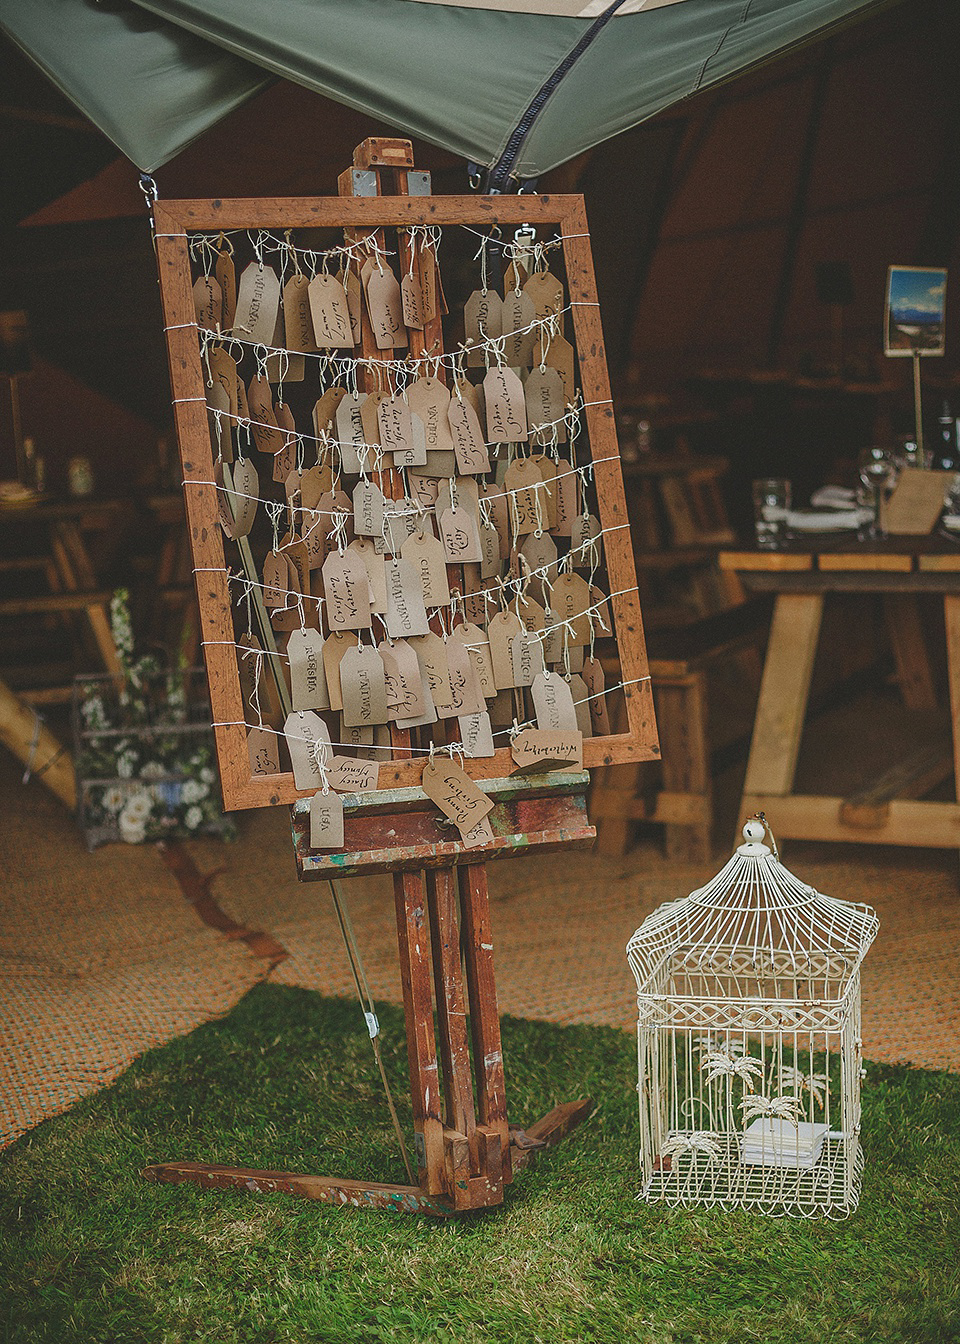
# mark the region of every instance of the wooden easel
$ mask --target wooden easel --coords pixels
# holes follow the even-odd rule
[[[291,1194],[336,1204],[384,1208],[446,1216],[500,1204],[515,1171],[532,1160],[537,1151],[558,1141],[591,1111],[588,1098],[560,1105],[524,1132],[508,1124],[485,862],[527,851],[591,846],[596,834],[586,818],[586,773],[480,780],[480,786],[496,801],[489,817],[494,840],[468,850],[420,788],[400,788],[344,798],[345,849],[334,854],[309,849],[309,799],[300,799],[293,806],[293,836],[300,880],[338,882],[342,877],[388,871],[393,873],[419,1184],[397,1185],[191,1162],[158,1164],[145,1169],[147,1179]],[[355,150],[354,165],[339,177],[341,196],[384,195],[383,173],[391,170],[393,195],[430,195],[430,174],[413,171],[412,145],[402,140],[370,139]],[[439,315],[420,332],[410,332],[413,355],[442,350],[442,329]],[[363,311],[362,350],[365,357],[383,358]],[[392,757],[409,756],[409,734],[391,728]],[[383,471],[384,493],[402,496],[402,483],[391,469]],[[404,268],[421,264],[401,235],[400,260]],[[383,229],[353,229],[351,237],[367,235],[382,248]],[[367,392],[377,386],[368,368],[365,372]]]

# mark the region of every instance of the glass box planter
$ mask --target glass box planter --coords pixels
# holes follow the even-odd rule
[[[202,668],[168,671],[135,663],[130,679],[122,684],[104,675],[76,677],[72,705],[74,748],[78,789],[78,821],[90,850],[112,841],[134,843],[211,834],[233,839],[236,824],[223,813],[207,692]]]

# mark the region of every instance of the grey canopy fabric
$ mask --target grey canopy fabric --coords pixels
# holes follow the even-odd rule
[[[497,163],[515,179],[533,178],[685,97],[856,14],[875,8],[878,0],[686,0],[619,16],[594,30],[597,20],[404,0],[108,0],[0,0],[0,25],[74,102],[144,171],[152,171],[262,87],[268,74],[286,78],[489,168]],[[550,80],[589,34],[593,40],[553,88]]]

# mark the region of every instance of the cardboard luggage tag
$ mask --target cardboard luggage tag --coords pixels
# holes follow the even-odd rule
[[[263,694],[264,685],[269,684],[270,678],[261,679],[262,667],[264,659],[262,646],[258,637],[251,632],[247,632],[238,636],[237,643],[238,655],[237,662],[241,696],[244,704],[253,707],[258,699],[262,702],[265,698]],[[266,714],[266,708],[261,703],[261,712]]]
[[[457,716],[463,750],[466,756],[472,759],[491,758],[495,755],[495,748],[490,717],[485,709],[479,712]]]
[[[210,350],[208,362],[210,375],[214,383],[220,387],[226,396],[226,409],[233,418],[239,416],[238,384],[239,380],[237,363],[223,346],[217,346]]]
[[[375,342],[379,349],[385,349],[405,347],[408,343],[406,329],[404,325],[401,288],[392,269],[386,262],[376,263],[370,259],[362,268],[361,279],[364,285],[367,307]]]
[[[481,551],[480,570],[482,580],[500,577],[502,572],[502,562],[500,556],[500,537],[492,522],[480,522],[478,530]]]
[[[321,441],[328,436],[333,436],[337,411],[342,400],[347,394],[345,388],[338,386],[325,390],[314,405],[312,416],[315,435]]]
[[[417,575],[421,586],[425,607],[430,608],[450,605],[450,592],[447,578],[445,552],[442,543],[431,533],[422,528],[405,539],[400,548],[400,556],[410,563]]]
[[[457,717],[465,714],[478,713],[485,710],[485,702],[467,650],[460,642],[447,639],[444,644],[448,666],[451,695],[450,701],[456,712]]]
[[[335,417],[336,438],[339,448],[341,470],[347,474],[359,474],[361,470],[361,459],[360,454],[366,443],[362,411],[368,395],[363,393],[348,393],[340,400]]]
[[[335,631],[328,636],[323,645],[323,653],[324,671],[331,710],[342,711],[343,706],[341,688],[340,663],[347,650],[356,645],[356,636],[347,632]]]
[[[590,642],[591,627],[588,609],[591,605],[590,588],[580,575],[573,573],[560,574],[553,585],[551,593],[551,605],[556,612],[559,621],[566,623],[565,643],[582,647]]]
[[[449,476],[455,473],[455,448],[448,419],[448,411],[451,395],[449,389],[436,377],[422,377],[415,380],[406,391],[406,398],[412,413],[420,417],[424,427],[428,474],[440,476]]]
[[[537,340],[534,349],[534,362],[556,369],[560,375],[563,385],[563,398],[565,404],[573,402],[576,394],[574,355],[573,347],[561,334],[551,334],[547,341]]]
[[[444,555],[449,563],[478,563],[483,559],[476,517],[459,504],[455,508],[445,510],[439,514],[438,518]]]
[[[471,294],[464,305],[464,321],[465,341],[469,343],[467,353],[467,365],[476,367],[485,365],[487,353],[484,342],[500,337],[502,331],[503,301],[494,289],[478,289]]]
[[[286,437],[278,427],[270,384],[265,376],[257,374],[250,381],[247,391],[247,400],[252,432],[255,444],[258,450],[264,453],[274,455],[280,452],[285,445]]]
[[[323,495],[332,491],[332,472],[329,463],[320,463],[302,472],[300,480],[301,506],[304,510],[316,510]]]
[[[516,716],[516,691],[512,689],[498,691],[496,696],[487,702],[487,708],[494,730],[501,730],[510,728]]]
[[[536,635],[526,630],[522,630],[510,640],[510,651],[514,686],[519,687],[532,686],[535,676],[545,668],[540,642]]]
[[[545,731],[579,731],[577,715],[569,685],[559,673],[546,671],[538,674],[532,683],[531,694],[538,728]]]
[[[432,757],[424,767],[421,782],[423,790],[440,809],[448,819],[454,822],[462,834],[471,830],[493,809],[493,803],[467,775],[463,769],[452,761]]]
[[[413,429],[410,408],[403,396],[396,394],[392,396],[386,396],[379,400],[377,410],[379,441],[384,451],[404,456],[413,449]],[[406,465],[406,463],[398,463],[395,458],[394,465]],[[426,461],[424,448],[423,461]]]
[[[291,631],[285,651],[289,669],[292,705],[295,710],[306,709],[316,709],[321,710],[330,708],[330,699],[327,687],[323,661],[323,638],[317,631],[310,628]]]
[[[375,468],[376,450],[380,443],[380,436],[378,410],[380,404],[389,394],[379,392],[368,394],[361,409],[361,422],[363,430],[363,446],[357,448],[361,471],[367,472]]]
[[[364,748],[373,746],[375,729],[373,725],[362,725],[346,726],[342,713],[338,718],[338,739],[343,745],[352,749]],[[345,678],[342,684],[346,685]]]
[[[314,338],[314,330],[311,312],[308,277],[298,271],[283,285],[284,344],[287,350],[295,352],[314,352],[319,348]]]
[[[388,718],[384,663],[376,648],[371,645],[355,645],[346,651],[340,664],[341,692],[343,704],[342,712],[344,725],[349,728],[366,727],[386,723]]]
[[[406,467],[411,469],[411,490],[413,486],[413,479],[420,479],[413,472],[429,471],[428,464],[425,427],[419,415],[410,411],[409,430],[409,438],[406,447],[393,449],[393,465],[398,468]]]
[[[495,838],[495,834],[490,823],[489,817],[483,817],[471,829],[461,832],[461,839],[465,848],[470,849],[478,848],[493,842]]]
[[[389,636],[395,640],[429,634],[429,626],[418,575],[410,562],[399,555],[387,560],[385,566],[387,589],[386,627]]]
[[[527,593],[523,591],[510,605],[510,609],[514,611],[520,620],[523,627],[527,632],[540,635],[544,631],[546,624],[546,615],[545,608]]]
[[[510,521],[508,497],[502,484],[481,482],[480,497],[484,502],[487,515],[497,531],[500,541],[500,557],[502,561],[508,560],[510,553]]]
[[[533,774],[555,770],[582,769],[582,734],[578,731],[547,731],[528,727],[512,738],[510,745],[511,755],[517,768],[515,774]]]
[[[534,347],[536,336],[536,316],[533,302],[525,292],[513,289],[506,292],[502,308],[502,330],[505,362],[523,368],[530,368],[533,361]]]
[[[470,400],[456,394],[451,397],[447,413],[449,426],[453,440],[458,472],[464,475],[486,474],[490,469],[489,455],[478,416]]]
[[[543,532],[539,536],[534,532],[524,537],[519,551],[531,573],[531,585],[545,594],[556,578],[558,561],[558,553],[556,545],[549,533]]]
[[[310,848],[314,850],[342,850],[345,844],[343,803],[339,795],[331,789],[328,793],[318,792],[311,797],[309,808],[310,821],[309,836]]]
[[[273,456],[272,480],[279,483],[285,482],[291,471],[295,469],[297,454],[297,438],[292,413],[288,404],[280,401],[274,409],[279,429],[283,432],[283,442],[279,451]]]
[[[409,328],[422,330],[428,319],[426,315],[426,298],[421,277],[418,268],[412,264],[406,270],[400,283],[402,316],[404,325]]]
[[[505,474],[504,481],[511,536],[519,537],[538,531],[544,531],[546,526],[546,510],[540,498],[544,491],[543,479],[536,465],[529,459],[519,458],[510,464]]]
[[[601,558],[601,542],[602,528],[598,519],[593,515],[580,513],[574,520],[571,529],[570,555],[575,569],[591,570],[599,566]]]
[[[574,705],[578,726],[584,738],[590,738],[593,734],[593,728],[589,705],[589,694],[585,681],[578,672],[572,672],[567,681]]]
[[[387,606],[386,579],[384,557],[370,538],[358,537],[346,548],[358,555],[365,566],[370,590],[370,600],[371,610],[380,615],[385,615]]]
[[[314,710],[291,711],[285,721],[283,730],[293,769],[295,786],[299,791],[322,787],[321,763],[324,767],[331,753],[329,732],[325,723]]]
[[[500,611],[493,616],[488,624],[487,634],[495,686],[498,691],[512,688],[515,683],[511,647],[511,642],[515,636],[521,633],[522,627],[520,620],[512,611]]]
[[[610,736],[611,730],[605,692],[605,677],[600,660],[594,657],[584,661],[581,675],[588,692],[588,702],[593,734],[595,736]]]
[[[457,710],[453,702],[447,649],[444,640],[434,633],[430,632],[425,635],[411,638],[409,642],[414,649],[438,716],[442,719],[455,717]]]
[[[295,576],[295,587],[297,591],[305,595],[310,594],[309,565],[307,548],[302,541],[296,539],[289,533],[281,539],[279,549],[286,559],[291,573]]]
[[[412,505],[423,513],[430,514],[435,511],[439,490],[439,480],[435,478],[410,474],[409,481],[411,500]]]
[[[483,383],[486,413],[487,442],[493,444],[524,442],[528,439],[528,430],[523,386],[515,370],[507,365],[493,366],[486,373]]]
[[[193,297],[198,327],[212,331],[222,330],[222,292],[218,281],[212,275],[202,275],[193,284]]]
[[[246,341],[272,347],[280,306],[280,283],[274,270],[271,266],[252,261],[243,271],[240,280],[233,330]]]
[[[412,498],[407,497],[394,500],[385,497],[384,506],[384,522],[382,538],[377,544],[389,555],[397,555],[403,543],[421,527],[429,525],[423,512]]]
[[[378,787],[379,763],[375,760],[361,759],[334,754],[327,769],[327,777],[330,788],[341,793],[364,793],[376,791]]]
[[[446,314],[448,310],[444,295],[436,248],[432,245],[424,244],[419,247],[420,279],[423,297],[423,307],[425,322],[430,322],[435,318]]]
[[[282,308],[278,308],[273,336],[268,344],[272,348],[265,361],[266,375],[269,381],[281,385],[292,382],[302,382],[305,375],[305,361],[303,353],[287,351],[285,344],[285,318]]]
[[[341,553],[335,550],[328,553],[321,570],[326,605],[325,610],[328,627],[333,631],[368,629],[371,623],[370,588],[365,565],[360,557],[347,548]]]
[[[222,329],[227,332],[234,326],[237,302],[237,288],[235,267],[231,253],[225,246],[218,251],[214,273],[221,290],[222,300]]]
[[[233,489],[227,489],[224,483],[226,474],[221,463],[217,463],[214,473],[218,488],[217,495],[221,527],[227,536],[234,539],[247,536],[252,528],[258,506],[259,478],[252,462],[245,458],[239,458],[228,468]]]
[[[354,524],[351,498],[340,488],[327,492],[318,499],[317,510],[320,515],[322,529],[324,536],[325,553],[329,553],[331,547],[337,545],[334,535],[339,525],[342,529],[344,544],[349,544],[354,538]]]
[[[384,495],[379,487],[370,479],[362,478],[354,488],[352,498],[354,521],[354,529],[357,536],[382,537],[383,529]]]
[[[477,417],[481,427],[481,437],[486,444],[485,417],[485,406],[481,388],[464,376],[455,380],[454,391],[454,397],[459,392],[460,397],[471,405]]]
[[[290,567],[286,558],[281,552],[270,550],[264,558],[261,578],[263,602],[267,608],[285,609],[295,601],[295,594],[293,590],[296,579],[295,575],[291,576]]]
[[[553,533],[558,536],[571,536],[572,528],[579,511],[577,493],[577,474],[570,459],[561,457],[556,463],[557,471],[555,482],[555,490],[557,521]]]
[[[448,640],[448,646],[458,642],[466,649],[480,692],[485,699],[492,699],[498,694],[487,633],[477,624],[466,622],[454,628]]]
[[[423,678],[415,649],[404,640],[394,640],[386,639],[377,647],[384,666],[388,720],[416,718],[427,710],[423,690]]]
[[[437,491],[436,510],[438,514],[448,509],[460,507],[467,511],[475,519],[479,520],[479,491],[480,483],[475,476],[455,476],[451,487],[451,477],[437,481]]]
[[[614,629],[609,600],[605,593],[597,586],[593,584],[590,588],[590,619],[597,636],[605,634],[612,634]]]
[[[545,630],[542,644],[544,661],[547,666],[554,667],[563,660],[563,628],[558,621],[557,614],[550,606],[545,606]]]
[[[311,324],[311,334],[315,342],[315,349],[336,349],[351,348],[355,343],[353,334],[347,294],[339,279],[321,271],[310,280],[308,288],[308,311]]]
[[[251,727],[247,734],[247,747],[251,773],[255,776],[267,776],[281,773],[279,739],[276,733],[266,728]]]
[[[433,724],[438,721],[438,716],[426,675],[418,661],[418,668],[421,681],[421,698],[423,707],[420,713],[410,717],[402,717],[398,714],[395,722],[398,729],[406,729]]]
[[[546,516],[546,531],[552,531],[556,526],[558,517],[557,502],[557,464],[553,458],[543,453],[532,454],[530,459],[534,464],[539,472],[544,483],[544,487],[539,494],[542,509]]]
[[[362,283],[356,269],[348,263],[340,278],[346,295],[350,321],[351,332],[354,346],[360,345],[362,341]]]
[[[541,445],[547,445],[553,442],[567,442],[567,427],[564,417],[565,410],[563,382],[557,370],[547,366],[535,366],[527,377],[524,387],[526,411],[532,442]]]
[[[559,314],[564,304],[564,292],[562,282],[547,269],[532,273],[522,286],[523,291],[533,303],[535,319],[544,320],[553,315]]]

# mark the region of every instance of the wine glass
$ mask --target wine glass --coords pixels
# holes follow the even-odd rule
[[[860,478],[866,488],[872,492],[872,502],[874,517],[867,534],[870,540],[879,540],[886,536],[883,518],[883,509],[886,489],[896,475],[896,465],[893,453],[890,449],[880,446],[872,446],[863,449],[859,454],[858,465]]]

